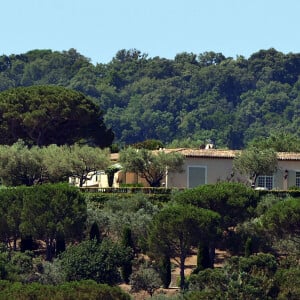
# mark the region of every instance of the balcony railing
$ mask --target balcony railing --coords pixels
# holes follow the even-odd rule
[[[175,189],[163,188],[143,187],[121,187],[117,188],[113,187],[81,187],[80,189],[84,192],[92,192],[111,193],[134,193],[153,194],[169,194]]]

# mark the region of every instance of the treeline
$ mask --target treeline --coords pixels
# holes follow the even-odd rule
[[[115,132],[115,142],[122,145],[135,143],[148,139],[158,139],[166,145],[177,146],[197,146],[209,139],[214,141],[217,146],[224,146],[235,149],[243,147],[255,138],[268,136],[272,133],[287,132],[299,137],[300,76],[300,54],[284,54],[274,49],[262,50],[253,54],[247,59],[241,56],[235,58],[225,57],[222,53],[206,52],[198,55],[193,53],[178,53],[173,60],[159,57],[149,58],[138,50],[120,50],[109,63],[93,65],[88,59],[72,48],[68,51],[34,50],[23,54],[0,57],[0,91],[20,86],[43,85],[59,85],[82,92],[96,101],[105,114],[104,118],[105,124]]]
[[[54,144],[47,146],[40,147],[36,146],[29,147],[22,141],[20,140],[9,147],[9,145],[0,145],[0,172],[1,184],[4,186],[18,186],[23,185],[30,186],[45,183],[53,183],[66,182],[71,178],[78,181],[79,186],[81,186],[100,170],[105,170],[109,169],[110,161],[109,149],[102,149],[95,147],[91,147],[87,145],[80,145],[76,144],[71,146],[64,145],[58,146]]]

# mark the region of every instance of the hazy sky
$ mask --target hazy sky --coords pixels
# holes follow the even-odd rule
[[[151,57],[158,56],[173,59],[176,54],[183,52],[192,52],[198,54],[208,51],[222,52],[226,57],[231,56],[243,55],[247,58],[253,53],[263,49],[274,48],[285,53],[291,52],[300,53],[300,40],[299,36],[300,22],[300,0],[138,0],[0,0],[1,4],[0,29],[1,27],[0,55],[19,54],[35,49],[48,49],[61,51],[74,48],[83,55],[91,59],[92,63],[107,63],[113,58],[118,50],[135,48]]]

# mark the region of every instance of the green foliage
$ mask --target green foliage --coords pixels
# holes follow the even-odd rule
[[[33,252],[25,251],[25,253],[19,252],[13,252],[7,265],[8,277],[11,281],[16,281],[29,282],[31,277],[31,275],[32,277],[34,272],[33,257]]]
[[[292,198],[287,197],[287,193],[274,193],[269,192],[261,195],[252,217],[240,223],[235,227],[234,231],[230,231],[225,240],[226,245],[230,251],[232,253],[236,255],[244,253],[245,257],[251,254],[261,252],[267,252],[280,254],[281,253],[294,253],[295,247],[297,248],[297,231],[295,231],[295,235],[293,235],[293,230],[289,233],[287,228],[284,234],[283,232],[285,229],[280,227],[284,224],[278,224],[278,232],[273,223],[279,222],[280,221],[268,219],[279,203],[283,206],[285,206],[285,202]],[[287,217],[288,212],[282,212],[282,215],[276,217],[282,220]],[[295,217],[292,221],[295,222]]]
[[[105,284],[98,284],[91,280],[84,280],[86,281],[71,282],[58,285],[47,285],[35,283],[27,284],[13,283],[6,281],[0,281],[0,298],[4,300],[14,299],[18,300],[29,299],[43,300],[50,299],[56,300],[67,299],[73,300],[80,299],[86,299],[95,300],[99,299],[116,300],[130,300],[130,296],[124,292],[117,286],[112,287]]]
[[[135,143],[130,146],[136,149],[142,149],[153,150],[157,150],[164,147],[163,143],[160,141],[151,139],[149,140],[144,140],[146,141]]]
[[[0,145],[0,177],[3,184],[7,186],[12,186],[25,185],[29,186],[46,182],[56,182],[67,181],[71,175],[73,179],[77,178],[80,187],[95,173],[99,170],[104,169],[109,165],[109,153],[108,149],[102,149],[85,145],[60,146],[52,145],[41,147],[34,146],[30,148],[20,140],[11,146],[4,145]]]
[[[212,264],[211,261],[209,253],[209,247],[202,242],[202,243],[200,242],[198,246],[197,257],[197,266],[193,273],[197,273],[202,270],[213,266],[213,262]]]
[[[251,237],[248,237],[245,244],[245,257],[249,257],[252,253],[253,255],[253,241]]]
[[[60,258],[62,269],[66,275],[66,281],[77,281],[86,279],[90,279],[94,280],[98,283],[106,283],[112,285],[120,282],[121,279],[118,268],[121,267],[126,260],[129,254],[129,250],[107,239],[104,239],[100,244],[95,240],[84,241],[79,244],[68,247],[66,251],[62,254]]]
[[[36,150],[36,148],[30,149],[20,140],[11,146],[3,145],[0,146],[0,176],[2,184],[8,186],[27,185],[29,186],[40,181],[44,174],[43,170],[42,157]]]
[[[172,171],[180,171],[182,168],[184,162],[184,158],[181,154],[174,152],[167,153],[163,151],[157,151],[157,153],[154,153],[149,150],[141,149],[128,148],[120,152],[120,162],[123,167],[125,171],[129,171],[137,173],[143,178],[144,178],[151,187],[159,187],[161,184],[161,182],[165,175],[167,170]]]
[[[44,285],[51,285],[56,286],[60,284],[65,283],[65,280],[66,276],[61,265],[61,261],[59,259],[55,259],[51,262],[42,260],[39,261],[38,258],[35,262],[36,265],[38,270],[38,277],[37,282],[38,282]]]
[[[20,225],[22,221],[21,217],[23,206],[23,196],[25,188],[21,187],[16,189],[0,189],[0,236],[2,242],[6,242],[12,238],[13,243],[13,247],[16,248],[16,244],[17,240],[21,236],[20,231]]]
[[[290,267],[286,269],[285,268],[278,270],[278,271],[275,275],[275,281],[279,287],[279,292],[277,298],[277,299],[281,300],[290,299],[299,299],[300,295],[300,271],[299,264]]]
[[[168,255],[164,255],[161,257],[157,257],[156,260],[156,268],[162,282],[162,284],[164,288],[168,288],[171,282],[171,261],[169,256]]]
[[[35,50],[16,55],[0,55],[0,91],[22,86],[55,85],[78,91],[95,100],[105,112],[105,123],[115,131],[116,139],[115,143],[121,148],[145,140],[159,140],[165,145],[170,144],[182,147],[190,146],[197,147],[208,139],[213,139],[216,145],[242,150],[253,139],[264,139],[282,132],[287,132],[299,139],[299,77],[300,55],[296,53],[285,54],[272,48],[254,53],[247,59],[241,56],[234,58],[226,57],[221,53],[210,51],[202,53],[178,53],[173,60],[158,57],[150,58],[136,49],[121,49],[108,64],[93,64],[73,48],[67,51]],[[36,120],[46,116],[41,109],[36,109]],[[295,143],[289,143],[283,149],[294,148]],[[90,129],[95,127],[91,124]]]
[[[277,265],[275,257],[269,254],[261,254],[257,255],[254,255],[247,258],[239,257],[231,257],[223,268],[219,269],[206,269],[200,272],[196,275],[191,275],[189,282],[189,291],[193,291],[190,295],[199,296],[199,299],[276,299],[277,287],[274,281],[274,276],[277,269]],[[197,299],[192,297],[190,299]]]
[[[276,152],[272,149],[260,149],[253,147],[244,150],[235,157],[233,162],[234,168],[239,173],[248,177],[252,186],[255,186],[257,177],[260,175],[271,175],[277,171],[278,165],[277,156]]]
[[[81,93],[57,86],[33,86],[25,88],[21,87],[5,91],[0,94],[1,135],[0,140],[0,144],[12,144],[19,139],[23,139],[26,143],[40,146],[44,145],[55,144],[59,145],[68,144],[73,144],[82,139],[103,147],[111,145],[113,138],[113,133],[109,130],[107,130],[102,120],[102,114],[97,105]]]
[[[8,266],[9,261],[9,257],[8,252],[3,249],[0,253],[0,280],[7,279],[8,275],[7,264]]]
[[[121,195],[110,195],[104,202],[99,205],[98,203],[88,201],[87,204],[88,205],[87,209],[88,217],[87,221],[90,226],[96,221],[101,229],[103,235],[113,236],[112,237],[121,241],[121,238],[124,232],[125,228],[129,228],[131,231],[131,238],[133,243],[132,247],[135,253],[139,252],[142,249],[146,249],[146,242],[148,234],[148,229],[153,217],[159,210],[158,206],[149,201],[147,196],[142,194],[131,194],[130,197],[124,197]]]
[[[271,207],[277,203],[282,200],[282,198],[274,194],[269,194],[271,193],[264,195],[261,196],[256,208],[255,207],[255,212],[257,216],[260,216],[267,212]]]
[[[190,252],[192,246],[196,246],[201,241],[207,241],[211,238],[215,238],[219,222],[219,214],[207,209],[197,208],[190,205],[174,204],[165,207],[157,214],[154,217],[152,225],[150,229],[149,242],[149,248],[151,253],[155,255],[166,255],[172,258],[178,259],[180,267],[180,287],[184,288],[185,284],[184,271],[184,263],[186,258]]]
[[[96,222],[94,222],[91,227],[90,230],[90,240],[94,240],[95,239],[98,243],[102,240],[101,239],[99,228]]]
[[[48,239],[54,239],[58,234],[62,234],[67,238],[71,239],[72,238],[80,239],[82,235],[86,216],[86,206],[84,199],[76,188],[71,187],[66,184],[46,185],[46,184],[25,189],[22,212],[22,222],[20,225],[21,234],[26,236],[30,235],[36,238],[47,240]]]
[[[77,144],[70,146],[70,157],[69,166],[71,170],[71,174],[73,178],[77,178],[79,181],[79,186],[82,187],[84,183],[94,175],[95,175],[97,171],[106,169],[108,166],[110,161],[108,148],[103,150],[99,148],[89,147],[91,146],[85,145],[81,146]]]
[[[189,295],[188,299],[226,299],[224,294],[228,285],[228,280],[225,272],[221,269],[218,268],[214,269],[206,269],[201,271],[197,274],[192,274],[189,279]],[[207,296],[202,298],[203,294]]]
[[[143,184],[141,183],[120,183],[120,187],[126,187],[124,188],[129,187],[129,188],[134,187],[132,188],[137,187],[142,188],[143,186]]]
[[[114,177],[115,173],[121,170],[122,168],[122,166],[121,165],[117,163],[118,164],[114,164],[109,166],[105,169],[105,173],[107,174],[108,183],[109,187],[112,187],[113,185]]]
[[[51,245],[53,240],[63,237],[68,240],[79,239],[82,237],[84,229],[86,217],[86,204],[82,195],[77,188],[71,187],[66,184],[46,184],[32,187],[22,187],[3,189],[0,190],[0,209],[1,210],[0,223],[4,225],[0,228],[1,235],[1,239],[6,242],[12,239],[15,244],[18,238],[31,237],[35,239],[47,240]]]
[[[256,207],[258,199],[258,195],[256,192],[242,184],[238,183],[221,182],[216,184],[209,184],[190,189],[185,190],[174,194],[173,199],[177,202],[183,204],[191,204],[201,208],[209,209],[218,213],[221,215],[221,225],[224,230],[226,230],[230,227],[235,226],[240,222],[248,218],[253,215],[254,208]]]
[[[261,149],[268,149],[272,148],[274,151],[279,152],[300,152],[300,139],[297,135],[289,133],[290,132],[276,132],[278,133],[273,133],[265,139],[254,139],[250,144],[254,147]]]
[[[8,249],[3,248],[0,252],[0,280],[6,279],[12,281],[26,282],[30,282],[34,276],[35,271],[33,259],[34,255],[33,252],[28,251],[22,252],[11,251]]]
[[[131,291],[136,292],[143,290],[147,291],[151,297],[155,291],[156,290],[160,287],[162,283],[158,274],[153,268],[145,266],[141,266],[139,270],[132,274],[130,278],[131,290]]]
[[[86,202],[91,202],[98,203],[96,204],[100,207],[103,206],[105,202],[109,201],[111,198],[115,199],[119,198],[123,198],[122,197],[122,194],[110,193],[90,192],[84,191],[83,193],[82,191],[82,196],[85,198]],[[123,195],[125,198],[126,196]]]
[[[122,240],[121,244],[126,248],[130,248],[133,253],[134,244],[132,239],[132,235],[131,230],[129,227],[125,227],[123,231]],[[128,285],[129,281],[129,278],[132,273],[132,257],[129,256],[122,266],[122,277],[126,284],[127,283]]]
[[[279,202],[275,204],[266,211],[261,220],[264,227],[268,230],[272,232],[272,234],[279,237],[292,236],[299,240],[300,236],[300,229],[299,225],[300,215],[300,203],[298,199],[290,198]]]

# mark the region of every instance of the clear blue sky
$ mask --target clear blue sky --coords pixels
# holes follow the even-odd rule
[[[285,53],[291,52],[300,54],[300,41],[299,37],[300,21],[300,0],[124,0],[2,0],[1,6],[0,29],[1,27],[0,55],[19,54],[35,49],[48,49],[61,51],[74,48],[83,55],[91,59],[92,63],[107,63],[113,58],[118,50],[135,48],[151,57],[158,56],[173,59],[176,54],[183,52],[192,52],[198,54],[208,51],[222,52],[226,56],[235,57],[240,54],[247,58],[253,53],[263,49],[274,48]]]

